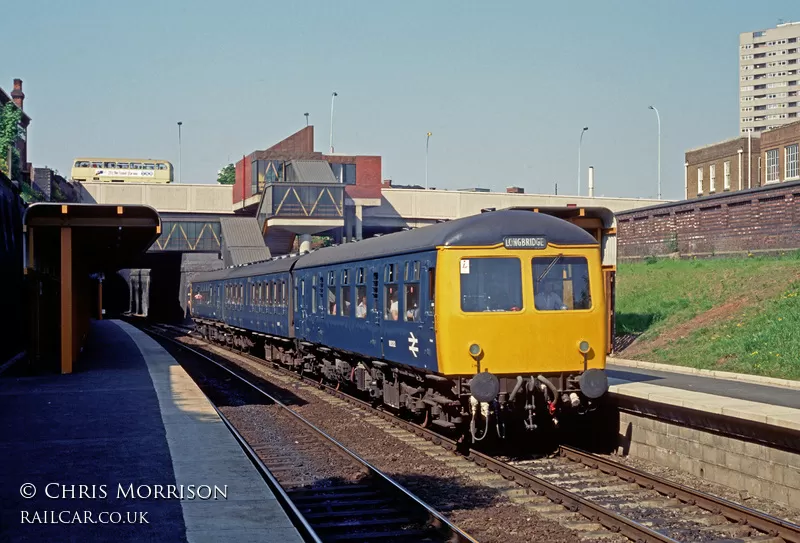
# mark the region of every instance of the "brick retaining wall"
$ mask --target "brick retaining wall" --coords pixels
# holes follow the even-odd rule
[[[682,256],[705,256],[717,254],[741,253],[800,249],[800,182],[795,181],[729,193],[638,209],[617,214],[618,228],[618,255],[620,259],[636,259],[651,256],[663,256],[678,253]]]

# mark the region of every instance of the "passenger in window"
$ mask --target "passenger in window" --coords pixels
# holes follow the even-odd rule
[[[414,322],[419,319],[418,296],[418,290],[414,286],[410,285],[406,287],[406,300],[405,304],[406,308],[406,321]]]
[[[540,295],[537,295],[536,308],[542,310],[565,310],[567,309],[557,291],[558,282],[550,280],[546,280],[541,283],[543,283]]]
[[[398,305],[397,292],[395,291],[390,291],[390,295],[389,299],[390,301],[388,310],[387,315],[387,319],[389,320],[398,321],[398,313],[399,309]]]
[[[366,318],[367,309],[366,306],[366,301],[365,296],[360,296],[356,310],[356,318]]]

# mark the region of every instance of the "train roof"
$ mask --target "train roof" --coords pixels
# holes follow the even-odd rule
[[[545,214],[521,210],[501,210],[483,213],[407,231],[390,234],[357,242],[319,249],[299,257],[295,267],[299,269],[431,250],[444,246],[491,246],[504,243],[504,238],[511,236],[541,236],[546,238],[548,243],[559,245],[598,245],[597,240],[582,228],[564,220]]]
[[[197,274],[192,278],[192,282],[200,282],[230,279],[276,273],[288,272],[291,268],[292,264],[301,257],[295,256],[280,257],[267,261],[260,262],[208,272],[202,272]]]
[[[524,210],[510,209],[483,213],[416,229],[386,235],[346,244],[323,248],[298,256],[281,257],[267,261],[210,272],[198,273],[191,281],[196,282],[241,278],[266,274],[286,272],[294,267],[301,269],[431,250],[444,246],[491,246],[503,243],[507,236],[540,236],[546,238],[548,243],[559,245],[598,245],[597,240],[582,228],[562,219],[550,215]]]

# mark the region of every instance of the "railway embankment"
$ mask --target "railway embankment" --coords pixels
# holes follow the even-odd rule
[[[618,270],[616,307],[617,357],[697,368],[750,374],[785,379],[800,380],[800,336],[796,332],[800,323],[800,252],[780,255],[686,260],[653,259],[632,263],[621,263]]]

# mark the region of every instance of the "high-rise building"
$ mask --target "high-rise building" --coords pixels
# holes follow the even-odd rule
[[[800,22],[778,24],[775,28],[739,34],[740,70],[740,132],[745,134],[749,131],[760,132],[799,120],[800,100],[798,93],[800,89]]]

